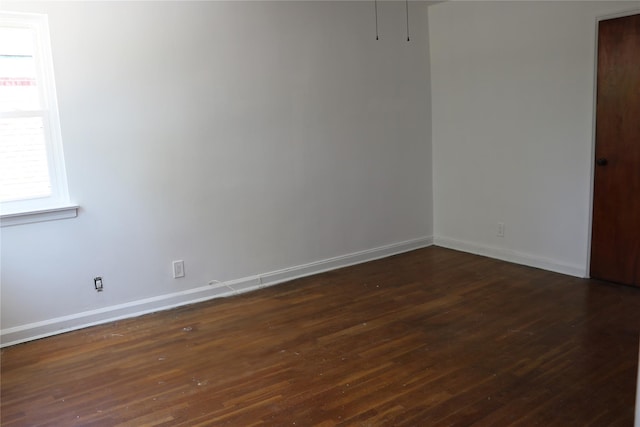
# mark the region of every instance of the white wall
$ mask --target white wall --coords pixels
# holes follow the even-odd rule
[[[214,295],[201,290],[211,280],[241,279],[273,271],[351,254],[342,260],[352,262],[428,244],[432,231],[429,65],[426,4],[411,4],[412,43],[405,42],[404,3],[379,4],[381,41],[375,41],[373,8],[369,2],[4,2],[2,9],[48,13],[70,192],[81,208],[79,218],[3,228],[1,232],[2,326],[4,343],[186,300]],[[184,259],[187,276],[183,279],[171,279],[171,260]],[[336,262],[308,266],[298,272],[306,273],[341,264]],[[93,291],[93,276],[104,277],[105,293]]]
[[[433,168],[434,178],[434,231],[436,244],[452,247],[580,276],[586,275],[589,249],[592,171],[594,75],[596,17],[640,8],[640,2],[446,2],[429,7],[429,28],[431,63]],[[497,237],[497,222],[505,223],[505,238]]]

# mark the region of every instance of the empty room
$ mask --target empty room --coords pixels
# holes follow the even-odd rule
[[[4,426],[358,425],[367,426],[640,426],[637,391],[640,324],[640,1],[21,1],[3,0],[0,6],[0,423]]]

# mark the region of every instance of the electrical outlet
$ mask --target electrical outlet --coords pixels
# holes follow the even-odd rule
[[[177,261],[173,261],[173,278],[180,278],[185,276],[184,264],[184,260],[175,260]]]
[[[505,235],[505,224],[501,222],[498,222],[497,227],[497,236],[500,237],[504,237]]]

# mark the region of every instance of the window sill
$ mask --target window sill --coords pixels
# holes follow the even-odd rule
[[[36,210],[31,211],[3,214],[0,215],[0,227],[6,227],[32,223],[65,219],[77,217],[79,207],[74,205],[72,206],[65,206],[56,208]]]

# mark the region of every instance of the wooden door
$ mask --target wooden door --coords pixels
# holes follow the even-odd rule
[[[590,273],[591,277],[640,287],[640,14],[629,16],[601,21],[599,25],[598,44],[595,164],[593,213]]]

